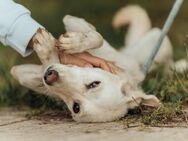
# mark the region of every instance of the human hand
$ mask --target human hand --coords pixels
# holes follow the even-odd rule
[[[115,74],[120,68],[116,66],[111,62],[98,57],[96,57],[92,55],[87,52],[72,54],[68,54],[61,51],[59,53],[60,62],[63,64],[68,64],[75,65],[81,67],[97,67],[102,69],[111,73],[114,73]]]

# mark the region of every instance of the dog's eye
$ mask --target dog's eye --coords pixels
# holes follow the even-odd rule
[[[86,86],[87,89],[91,89],[96,87],[100,85],[101,82],[99,81],[95,81],[87,85]]]
[[[75,112],[76,114],[80,112],[80,105],[76,102],[74,102],[73,107],[74,114]]]

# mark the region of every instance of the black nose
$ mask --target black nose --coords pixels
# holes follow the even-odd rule
[[[44,76],[44,80],[46,84],[50,85],[58,80],[59,76],[58,77],[58,72],[54,70],[50,70],[48,69],[45,74]]]

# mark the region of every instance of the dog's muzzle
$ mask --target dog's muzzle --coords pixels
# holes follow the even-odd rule
[[[46,84],[51,85],[58,80],[59,77],[58,72],[50,68],[48,69],[47,70],[44,75],[44,80]]]

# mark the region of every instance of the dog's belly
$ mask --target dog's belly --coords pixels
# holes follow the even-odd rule
[[[99,48],[90,50],[89,53],[90,53],[95,56],[108,60],[113,62],[119,67],[123,69],[125,73],[125,76],[128,74],[130,75],[128,76],[136,77],[140,79],[138,80],[143,80],[143,74],[142,74],[140,66],[137,60],[131,56],[123,54],[120,52],[119,52],[112,47],[111,47],[109,43],[104,40],[103,46]],[[124,76],[124,74],[121,73],[120,77]]]

